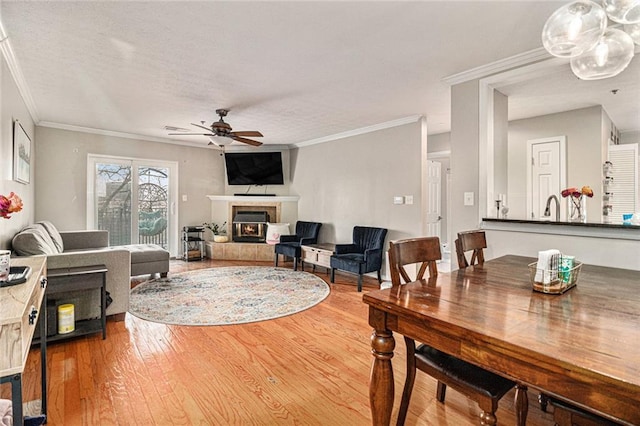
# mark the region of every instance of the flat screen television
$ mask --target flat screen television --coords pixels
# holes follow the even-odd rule
[[[283,169],[281,152],[235,152],[233,153],[225,153],[225,161],[228,183],[230,185],[284,185]]]

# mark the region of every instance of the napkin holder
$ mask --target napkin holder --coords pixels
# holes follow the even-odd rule
[[[538,272],[538,262],[535,262],[528,265],[532,287],[533,290],[539,292],[549,294],[561,294],[576,286],[582,265],[581,262],[575,261],[574,265],[572,268],[564,270],[560,269],[546,269]],[[538,279],[542,276],[546,276],[548,282],[542,282]]]

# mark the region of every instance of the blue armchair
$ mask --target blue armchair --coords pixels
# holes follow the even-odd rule
[[[278,267],[278,258],[279,254],[294,258],[294,270],[296,270],[301,256],[301,246],[303,245],[316,244],[320,228],[323,224],[316,222],[297,221],[295,235],[284,235],[280,236],[280,242],[275,245],[275,266]]]
[[[358,292],[362,291],[362,278],[363,274],[376,271],[380,284],[382,281],[380,273],[384,251],[384,243],[387,232],[387,229],[370,227],[355,226],[353,229],[353,244],[337,244],[335,248],[335,254],[331,256],[330,260],[331,272],[331,282],[334,283],[335,273],[336,269],[358,274]]]

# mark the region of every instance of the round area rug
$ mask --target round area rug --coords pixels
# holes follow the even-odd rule
[[[221,267],[174,274],[169,277],[154,280],[140,284],[131,290],[129,312],[137,317],[154,322],[170,324],[199,326],[240,324],[271,319],[293,314],[307,309],[319,303],[327,297],[330,291],[329,286],[321,279],[309,273],[271,267]]]

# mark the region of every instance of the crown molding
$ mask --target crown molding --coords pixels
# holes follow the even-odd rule
[[[547,60],[554,57],[541,47],[503,59],[442,78],[442,81],[450,86],[485,77],[541,61]]]
[[[202,145],[202,143],[181,141],[167,138],[154,137],[123,132],[114,131],[71,125],[45,121],[41,121],[37,125],[41,127],[45,127],[71,131],[88,133],[93,134],[120,138],[131,139],[180,145],[202,148],[208,148],[208,145]]]
[[[37,124],[39,122],[39,118],[36,106],[23,74],[13,52],[8,36],[0,19],[0,49],[20,93],[33,121]]]
[[[361,128],[348,131],[320,138],[294,143],[293,146],[298,147],[303,147],[323,143],[364,134],[395,127],[416,122],[423,116],[421,115],[414,115],[399,119]]]

